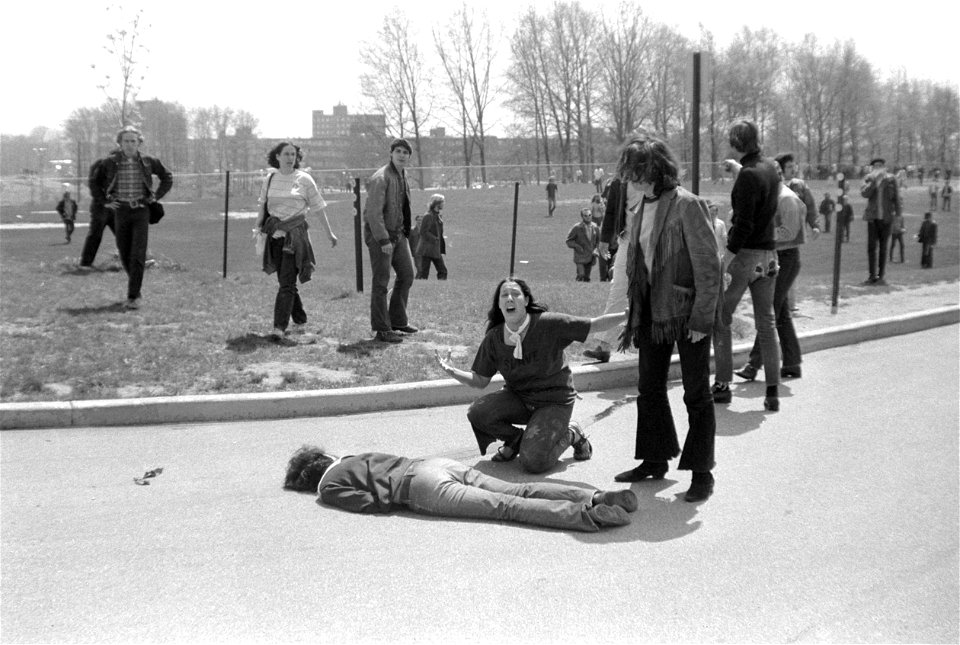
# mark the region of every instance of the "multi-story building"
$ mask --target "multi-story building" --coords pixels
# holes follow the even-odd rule
[[[345,138],[362,135],[384,138],[386,134],[386,127],[385,114],[349,114],[346,106],[342,104],[334,106],[332,115],[326,115],[323,110],[315,110],[312,114],[312,139],[321,140],[335,138]]]

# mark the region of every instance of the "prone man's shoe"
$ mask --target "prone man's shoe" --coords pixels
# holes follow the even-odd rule
[[[638,466],[630,470],[617,474],[614,478],[616,482],[638,482],[648,478],[659,480],[663,479],[668,469],[668,464],[664,462],[654,462],[644,461]]]
[[[711,393],[714,403],[720,404],[723,403],[730,403],[732,399],[732,394],[729,388],[729,384],[725,383],[715,382],[711,389]]]
[[[610,352],[603,349],[600,345],[595,349],[584,350],[583,355],[602,363],[607,363],[610,358]]]
[[[750,363],[747,363],[738,371],[733,372],[738,376],[749,382],[751,382],[755,380],[759,370]]]
[[[602,504],[590,507],[586,512],[599,527],[612,527],[628,525],[631,521],[629,515],[622,507]]]
[[[604,505],[617,506],[629,512],[633,512],[637,510],[638,506],[638,500],[636,494],[632,491],[628,489],[613,491],[601,491],[597,493],[596,498],[598,504]]]
[[[402,336],[396,332],[392,331],[377,331],[375,337],[376,340],[380,342],[393,343],[399,343],[403,342]]]

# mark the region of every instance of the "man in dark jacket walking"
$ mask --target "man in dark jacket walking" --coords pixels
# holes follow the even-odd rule
[[[109,212],[108,216],[114,220],[116,240],[121,262],[128,276],[127,300],[125,305],[126,309],[139,309],[141,300],[141,289],[146,261],[150,220],[150,205],[162,198],[172,188],[172,175],[159,160],[140,153],[139,148],[143,141],[142,133],[134,126],[126,126],[117,133],[119,149],[97,162],[91,170],[89,181],[92,203],[91,210],[98,208]],[[153,190],[153,175],[159,178],[159,185]]]
[[[364,239],[370,255],[372,272],[371,305],[371,325],[377,341],[395,343],[403,342],[401,333],[416,333],[419,329],[409,324],[406,309],[409,290],[414,280],[415,270],[408,239],[411,229],[411,210],[410,195],[405,172],[412,150],[408,142],[403,138],[392,141],[390,152],[391,160],[373,174],[367,184],[367,201],[363,211],[364,227]],[[388,307],[387,296],[391,267],[396,275]]]

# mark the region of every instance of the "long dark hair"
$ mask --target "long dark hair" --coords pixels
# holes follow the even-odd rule
[[[548,310],[548,306],[537,303],[528,285],[524,280],[514,277],[508,277],[501,280],[498,284],[493,294],[492,305],[487,315],[488,319],[488,323],[486,332],[505,322],[502,312],[499,307],[499,297],[500,291],[503,285],[508,282],[514,282],[519,286],[527,302],[526,307],[527,314],[536,313],[542,313]]]
[[[298,169],[303,158],[303,154],[301,148],[297,145],[287,141],[284,141],[279,143],[268,152],[267,159],[269,166],[279,169],[279,163],[278,156],[286,146],[293,146],[296,151],[296,160],[294,164],[294,169]]]
[[[298,491],[308,491],[315,492],[321,478],[335,458],[325,453],[323,448],[310,445],[304,445],[294,453],[288,464],[283,488]]]
[[[679,165],[673,153],[662,139],[650,134],[642,133],[631,138],[622,148],[617,170],[622,181],[646,182],[653,185],[654,195],[659,196],[662,192],[675,188],[679,183]]]

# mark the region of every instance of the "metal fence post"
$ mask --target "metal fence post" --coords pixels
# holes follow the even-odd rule
[[[222,275],[225,279],[227,275],[228,241],[229,200],[230,184],[230,170],[227,170],[225,176],[225,193],[224,216],[223,241],[223,269]]]
[[[355,215],[354,222],[355,244],[356,284],[356,289],[359,294],[363,292],[362,246],[361,213],[360,182],[360,177],[354,178],[354,185],[353,190],[355,198],[354,203]]]

